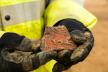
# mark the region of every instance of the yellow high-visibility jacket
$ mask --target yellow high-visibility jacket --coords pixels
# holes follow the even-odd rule
[[[74,2],[76,0],[52,0],[46,9],[45,8],[45,0],[0,0],[0,35],[2,36],[3,33],[8,32],[13,32],[17,33],[21,35],[23,35],[31,39],[40,39],[42,34],[42,30],[44,27],[45,26],[52,26],[59,21],[63,19],[69,18],[76,19],[80,21],[86,26],[90,29],[95,25],[97,20],[95,16],[94,16],[86,10]],[[55,60],[52,60],[50,61],[44,65],[41,66],[37,69],[31,72],[52,72],[52,69],[53,67],[56,62]],[[47,25],[44,25],[45,24]]]

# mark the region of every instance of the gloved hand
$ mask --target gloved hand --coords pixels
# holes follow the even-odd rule
[[[55,52],[42,52],[39,47],[40,46],[35,46],[31,40],[23,36],[21,36],[15,33],[13,33],[7,32],[9,33],[5,33],[0,39],[0,72],[27,72],[35,69],[44,64],[50,60],[55,56],[58,54]]]
[[[61,25],[65,25],[67,28],[71,36],[73,41],[76,43],[77,47],[76,49],[72,51],[68,50],[58,51],[58,57],[54,60],[57,60],[57,62],[54,67],[53,70],[53,72],[60,72],[69,68],[73,65],[81,61],[82,61],[87,57],[91,50],[93,46],[94,42],[94,38],[90,30],[86,27],[80,22],[74,19],[65,19],[63,20],[62,20],[57,23],[56,24],[55,26]]]

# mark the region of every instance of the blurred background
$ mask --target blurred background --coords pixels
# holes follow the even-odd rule
[[[95,39],[95,43],[94,47],[91,52],[90,54],[84,61],[77,64],[73,66],[68,70],[65,72],[108,72],[108,0],[85,0],[85,5],[84,7],[95,15],[98,19],[98,21],[96,25],[93,30],[92,29]]]

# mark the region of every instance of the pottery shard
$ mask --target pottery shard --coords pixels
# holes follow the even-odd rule
[[[68,49],[73,50],[75,47],[76,49],[76,44],[72,41],[71,37],[66,27],[64,26],[58,26],[56,27],[46,27],[45,30],[42,40],[41,46],[41,50],[44,51],[58,50]]]

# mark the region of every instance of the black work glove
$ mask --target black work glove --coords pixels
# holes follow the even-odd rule
[[[40,49],[39,45],[37,44],[39,46],[35,46],[31,40],[23,36],[21,36],[15,33],[13,33],[7,32],[9,33],[5,33],[0,39],[0,72],[26,72],[36,69],[40,66],[44,64],[55,57],[57,53],[53,51],[54,52],[42,52]]]
[[[62,20],[57,23],[56,24],[55,26],[61,25],[65,25],[69,32],[71,36],[73,41],[74,41],[77,46],[77,47],[76,49],[72,51],[68,50],[63,50],[58,52],[58,57],[54,60],[57,60],[57,62],[54,67],[53,70],[53,72],[60,72],[69,68],[73,65],[81,61],[82,61],[87,57],[91,50],[93,46],[94,42],[94,38],[90,30],[86,27],[80,22],[74,19],[65,19],[63,20]]]
[[[40,52],[36,53],[30,52],[16,51],[11,51],[5,48],[5,50],[4,48],[1,52],[0,61],[0,72],[28,72],[36,69],[42,65],[44,65],[44,64],[52,59],[53,59],[54,55],[56,58],[56,54],[58,53],[54,52]]]
[[[7,33],[4,33],[0,39],[0,49],[5,48],[10,48],[15,50],[26,51],[34,51],[35,49],[33,47],[33,42],[29,39],[24,36],[19,35],[15,33],[9,32],[5,32]],[[39,47],[39,44],[37,44],[37,47]]]

